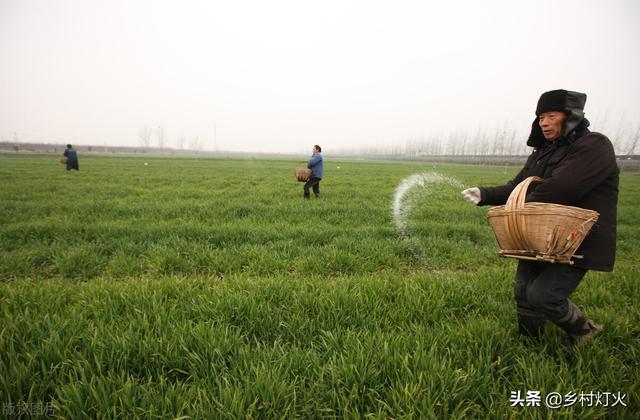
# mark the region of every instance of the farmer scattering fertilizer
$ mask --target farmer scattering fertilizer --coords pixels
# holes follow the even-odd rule
[[[319,145],[315,145],[312,149],[312,158],[308,161],[307,166],[311,171],[310,178],[304,185],[303,190],[305,199],[310,199],[310,188],[312,188],[316,198],[320,198],[320,190],[319,186],[324,174],[323,163],[323,159],[321,153],[322,149]]]
[[[67,172],[72,170],[79,171],[79,165],[77,153],[75,149],[73,149],[72,145],[69,143],[63,153],[63,157]]]
[[[539,99],[527,145],[534,148],[524,167],[513,180],[502,186],[469,188],[461,192],[466,200],[475,205],[503,205],[517,184],[531,176],[541,177],[544,181],[531,189],[526,197],[527,202],[553,203],[593,210],[600,214],[597,225],[588,235],[575,253],[581,257],[564,264],[525,260],[519,260],[514,285],[519,330],[521,334],[537,339],[541,337],[546,321],[550,320],[566,332],[564,343],[571,354],[576,346],[587,343],[604,328],[585,316],[569,298],[589,269],[601,271],[613,271],[616,242],[616,214],[619,174],[613,147],[607,136],[588,130],[589,122],[584,116],[585,94],[563,90],[545,92]]]

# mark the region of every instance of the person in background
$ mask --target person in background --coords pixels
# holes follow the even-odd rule
[[[575,259],[573,265],[519,260],[515,277],[514,289],[519,333],[537,340],[541,338],[546,321],[551,321],[566,332],[563,343],[571,356],[576,346],[586,345],[604,328],[587,317],[569,298],[589,269],[601,271],[613,271],[615,257],[619,172],[613,146],[609,139],[602,134],[590,131],[583,111],[587,94],[564,90],[555,90],[543,93],[537,103],[536,114],[527,144],[534,148],[524,167],[513,180],[502,186],[469,188],[462,192],[463,198],[475,205],[504,205],[515,186],[529,176],[538,176],[544,179],[543,183],[533,186],[526,197],[526,202],[542,202],[573,206],[597,211],[601,216],[576,252],[581,258]]]
[[[66,148],[64,151],[63,156],[67,158],[66,169],[68,172],[72,169],[79,171],[79,165],[77,153],[73,148],[71,144],[67,144]]]
[[[308,161],[307,166],[312,171],[309,179],[304,185],[304,199],[310,199],[310,193],[309,189],[312,188],[315,196],[318,198],[320,197],[320,193],[319,184],[323,177],[323,159],[321,153],[322,148],[318,145],[314,145],[312,152],[312,158]]]

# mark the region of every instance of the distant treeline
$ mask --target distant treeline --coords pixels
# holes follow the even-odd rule
[[[418,142],[414,142],[398,148],[364,148],[351,150],[327,151],[324,156],[335,159],[359,159],[412,161],[488,165],[522,165],[526,159],[530,150],[525,149],[513,154],[501,153],[489,154],[479,148],[476,154],[443,154],[443,149],[433,150],[441,152],[431,154],[427,152],[428,147]],[[100,154],[159,155],[192,156],[191,155],[225,157],[259,157],[304,158],[304,156],[297,154],[260,153],[256,152],[208,151],[198,150],[151,147],[101,146],[89,145],[73,145],[79,153]],[[17,153],[62,154],[66,145],[41,143],[0,142],[0,153],[12,152]],[[632,171],[640,171],[640,155],[617,155],[621,169]]]
[[[149,147],[104,146],[86,145],[72,145],[78,152],[124,154],[195,154],[204,153],[200,150],[176,149],[171,148]],[[60,144],[38,143],[6,142],[0,142],[0,151],[23,152],[57,154],[62,154],[67,145]]]

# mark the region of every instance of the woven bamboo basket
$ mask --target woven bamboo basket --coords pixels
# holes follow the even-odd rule
[[[558,204],[534,202],[525,203],[525,199],[529,185],[533,182],[539,183],[544,182],[542,178],[533,176],[527,178],[515,187],[508,199],[506,205],[493,207],[488,210],[488,218],[493,230],[500,248],[499,255],[503,257],[556,263],[573,264],[572,258],[581,258],[574,254],[600,215],[596,211]]]
[[[60,160],[59,160],[61,164],[67,164],[67,162],[68,158],[63,156],[64,157],[60,157]]]
[[[298,166],[294,168],[294,175],[299,182],[304,182],[308,181],[311,175],[311,169],[309,169],[305,166]]]

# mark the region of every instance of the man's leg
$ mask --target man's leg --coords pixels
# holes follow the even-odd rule
[[[602,327],[587,319],[578,307],[568,298],[577,287],[588,270],[561,264],[547,264],[527,289],[527,300],[535,309],[543,314],[567,333],[567,345],[571,347],[576,344],[585,344],[596,334],[601,331]]]
[[[304,197],[305,199],[309,199],[310,197],[310,192],[309,190],[312,184],[312,182],[313,178],[311,177],[304,185],[303,189],[304,193]]]
[[[304,198],[310,198],[310,188],[313,188],[314,193],[318,198],[319,196],[319,188],[318,183],[319,183],[321,179],[316,177],[312,177],[305,183],[304,188]]]
[[[317,182],[316,181],[313,185],[313,191],[315,196],[319,198],[320,196],[320,191],[319,186],[321,179],[316,178]]]
[[[514,285],[514,291],[519,333],[524,336],[534,339],[540,339],[544,331],[546,320],[544,315],[533,308],[527,300],[527,289],[542,270],[544,266],[541,263],[519,260]]]

